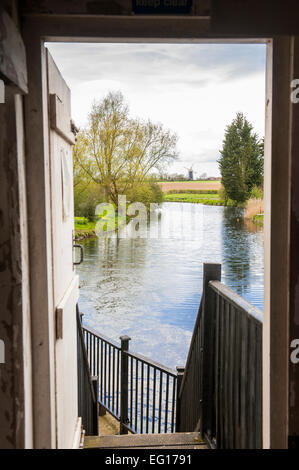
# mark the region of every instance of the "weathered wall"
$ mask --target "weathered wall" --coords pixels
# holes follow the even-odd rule
[[[25,439],[29,447],[31,446],[30,431],[30,379],[31,375],[30,341],[29,297],[27,251],[26,222],[26,212],[24,194],[19,193],[24,191],[24,171],[23,146],[17,134],[17,124],[22,127],[22,110],[20,98],[16,98],[6,86],[6,103],[0,105],[0,121],[1,125],[0,142],[0,297],[1,301],[0,312],[0,338],[4,340],[5,346],[5,363],[0,365],[0,448],[21,448],[25,446]],[[25,408],[29,413],[26,417],[27,432],[25,434]],[[25,380],[28,394],[25,399]],[[24,358],[27,364],[24,368]]]
[[[8,140],[10,124],[14,117],[13,100],[6,88],[6,105],[0,104],[0,121],[1,125],[0,142],[0,247],[0,294],[1,298],[0,319],[0,337],[5,343],[5,364],[0,364],[0,447],[14,447],[16,443],[16,415],[22,416],[23,410],[22,404],[17,411],[14,406],[15,382],[15,371],[14,364],[20,364],[20,352],[12,346],[16,343],[22,344],[19,325],[15,329],[16,319],[16,305],[21,304],[21,292],[20,267],[21,263],[20,254],[13,251],[14,244],[18,245],[20,229],[18,225],[17,189],[17,176],[15,156],[15,139],[11,144]]]
[[[0,4],[0,75],[8,82],[16,88],[13,88],[17,91],[27,92],[27,76],[25,48],[20,34],[19,33],[16,25],[8,13],[2,9]]]
[[[25,58],[23,44],[14,22],[5,12],[0,11],[0,35],[3,40],[0,47],[1,65],[0,75],[5,83],[5,103],[0,104],[0,338],[5,343],[5,363],[0,365],[0,448],[20,448],[32,446],[31,365],[30,311],[27,222],[25,169],[24,127],[23,118],[23,96],[16,94],[27,90]],[[13,2],[5,2],[7,6],[13,7]],[[10,54],[10,47],[14,47],[14,53]],[[15,12],[15,8],[10,9]]]

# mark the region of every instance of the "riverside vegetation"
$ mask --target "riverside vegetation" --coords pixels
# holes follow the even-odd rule
[[[198,203],[206,205],[222,206],[245,207],[249,198],[262,199],[264,147],[263,143],[254,132],[251,125],[242,113],[238,113],[232,123],[226,130],[219,164],[222,180],[221,190],[204,189],[200,190],[189,189],[169,191],[163,194],[159,180],[154,175],[154,170],[161,174],[170,163],[178,158],[177,145],[178,135],[164,128],[162,124],[131,117],[123,95],[119,92],[110,92],[101,101],[93,103],[86,127],[79,130],[73,152],[74,162],[74,196],[75,218],[75,238],[80,239],[95,235],[95,228],[99,217],[95,216],[95,207],[102,202],[112,203],[116,209],[119,196],[126,195],[128,203],[141,202],[149,209],[151,203],[159,204],[164,201]],[[262,215],[253,218],[258,224],[262,224]],[[119,226],[119,218],[116,210],[115,229]],[[127,216],[121,223],[129,221],[131,217]]]
[[[253,127],[246,118],[243,113],[238,112],[236,117],[226,129],[222,149],[220,152],[221,156],[218,162],[222,179],[223,191],[225,201],[233,200],[237,205],[245,207],[245,217],[249,206],[254,206],[259,207],[263,198],[264,162],[264,139],[260,139],[257,134],[253,131]],[[262,214],[257,214],[261,217],[256,218],[257,213],[251,215],[252,220],[262,223]]]
[[[220,190],[187,190],[187,183],[184,190],[175,190],[166,192],[163,199],[169,202],[179,202],[200,203],[206,205],[228,206],[233,207],[240,207],[245,209],[244,214],[245,218],[249,218],[258,225],[263,225],[263,215],[260,208],[263,207],[263,190],[264,158],[264,140],[259,138],[257,134],[253,131],[253,127],[242,113],[237,113],[236,117],[226,129],[222,149],[220,152],[221,156],[218,162],[221,175],[221,183],[222,185]]]
[[[149,208],[151,203],[159,203],[163,201],[163,194],[161,188],[152,176],[153,170],[160,171],[178,157],[177,146],[177,135],[169,130],[164,128],[162,124],[131,117],[123,95],[119,92],[109,92],[100,102],[95,101],[89,114],[88,125],[80,130],[76,138],[73,154],[74,164],[74,193],[75,227],[77,238],[93,235],[96,223],[95,209],[99,203],[106,202],[112,204],[116,207],[119,195],[126,195],[128,203],[140,202]],[[116,226],[118,223],[118,216],[116,215]]]
[[[223,188],[218,191],[216,190],[190,190],[186,189],[181,191],[177,190],[168,191],[164,195],[164,201],[171,202],[198,203],[206,205],[215,206],[240,207],[245,209],[245,218],[249,218],[257,225],[263,225],[263,213],[261,213],[261,206],[263,206],[263,191],[255,185],[250,192],[248,200],[242,203],[230,199],[226,197]],[[252,206],[253,208],[253,214],[252,211]]]
[[[196,203],[200,203],[206,205],[225,205],[225,201],[220,197],[219,191],[215,190],[205,191],[197,190],[199,191],[193,190],[186,190],[182,191],[168,191],[164,196],[164,200],[168,202],[177,202]]]
[[[165,196],[165,200],[169,201],[184,202],[193,202],[208,205],[219,205],[226,206],[241,207],[245,209],[245,217],[249,218],[259,225],[263,224],[263,215],[260,208],[263,206],[263,187],[264,165],[264,139],[259,139],[258,135],[253,131],[253,127],[242,113],[237,113],[236,117],[226,129],[222,149],[220,152],[221,156],[218,162],[221,175],[222,188],[218,191],[169,191]],[[250,213],[255,206],[257,213]]]

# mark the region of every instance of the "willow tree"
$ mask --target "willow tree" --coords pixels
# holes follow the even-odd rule
[[[90,114],[87,128],[81,130],[77,137],[77,143],[74,149],[75,168],[79,167],[89,179],[103,188],[105,199],[116,204],[119,194],[127,194],[143,183],[154,169],[161,171],[165,165],[177,158],[177,135],[164,128],[162,124],[131,118],[129,114],[129,109],[122,94],[118,92],[111,92],[99,102],[94,102]]]

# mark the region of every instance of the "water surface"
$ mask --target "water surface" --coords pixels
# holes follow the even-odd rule
[[[231,208],[184,203],[164,203],[147,228],[149,233],[153,236],[145,238],[128,238],[90,239],[83,242],[85,253],[84,263],[76,268],[80,278],[80,309],[85,314],[84,323],[118,341],[120,335],[126,334],[131,337],[130,348],[170,367],[184,365],[202,292],[203,262],[214,262],[222,264],[222,281],[240,295],[261,309],[263,304],[263,229],[244,223],[240,210]]]

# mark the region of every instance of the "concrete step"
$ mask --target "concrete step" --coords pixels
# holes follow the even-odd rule
[[[97,448],[102,449],[125,449],[129,448],[144,449],[207,449],[208,447],[201,437],[199,433],[195,432],[190,433],[157,434],[143,434],[108,436],[86,436],[84,443],[84,448],[87,449]]]

